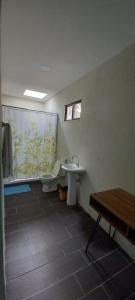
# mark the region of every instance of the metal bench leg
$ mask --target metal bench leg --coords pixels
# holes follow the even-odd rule
[[[109,237],[111,237],[111,223],[109,226]]]
[[[98,226],[101,219],[101,215],[99,214],[93,228],[88,241],[86,247],[85,252],[87,256],[87,254],[89,245],[91,242],[95,234],[97,226]]]
[[[116,231],[118,230],[115,228],[112,236],[112,239],[114,239]]]
[[[112,235],[111,237],[111,223],[109,226],[109,237],[113,239],[114,239],[115,234],[117,229],[115,227]]]

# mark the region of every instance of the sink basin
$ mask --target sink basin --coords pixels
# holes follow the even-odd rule
[[[66,171],[66,172],[77,173],[79,174],[85,172],[85,170],[80,166],[75,165],[77,164],[63,164],[62,167],[62,169]]]

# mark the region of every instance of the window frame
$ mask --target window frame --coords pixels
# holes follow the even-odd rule
[[[74,102],[70,103],[66,105],[65,106],[65,112],[64,121],[69,121],[78,120],[82,117],[81,116],[78,118],[74,118],[75,105],[81,103],[82,105],[82,100],[81,99]],[[67,108],[70,107],[70,106],[74,107],[72,109],[72,118],[68,120],[67,117]]]

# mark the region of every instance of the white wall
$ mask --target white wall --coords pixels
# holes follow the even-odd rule
[[[40,111],[42,111],[44,107],[44,104],[40,102],[29,100],[27,100],[22,98],[18,98],[10,96],[2,95],[2,104],[16,107],[30,109]]]
[[[58,138],[58,158],[66,157],[70,159],[74,153],[79,157],[81,165],[86,169],[87,173],[82,179],[80,190],[80,201],[82,206],[91,214],[95,217],[95,213],[89,205],[89,196],[91,192],[104,190],[117,187],[120,187],[132,193],[135,193],[135,44],[117,56],[110,60],[64,90],[54,98],[46,102],[44,106],[45,111],[54,112],[59,114]],[[80,120],[64,122],[64,105],[80,99],[82,99],[82,115]],[[135,255],[135,248],[130,245],[124,238],[117,234],[116,238],[131,255]],[[105,222],[103,225],[107,228]]]
[[[5,273],[5,245],[4,222],[4,202],[3,189],[3,185],[2,162],[2,142],[1,144],[2,138],[2,133],[1,120],[2,122],[1,113],[1,94],[0,97],[0,299],[6,300],[5,282],[6,284]]]

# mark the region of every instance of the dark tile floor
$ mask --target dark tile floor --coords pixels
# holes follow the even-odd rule
[[[116,300],[131,299],[135,299],[135,263],[114,241],[113,242],[101,228],[98,229],[95,237],[89,249],[89,260],[86,256],[84,250],[90,231],[93,225],[93,220],[80,208],[75,208],[67,207],[66,203],[59,201],[57,192],[47,194],[42,192],[40,182],[31,184],[32,191],[27,193],[6,197],[5,201],[6,225],[5,223],[6,239],[6,267],[7,289],[7,300],[14,300],[28,299],[37,300],[103,300],[112,299]]]

